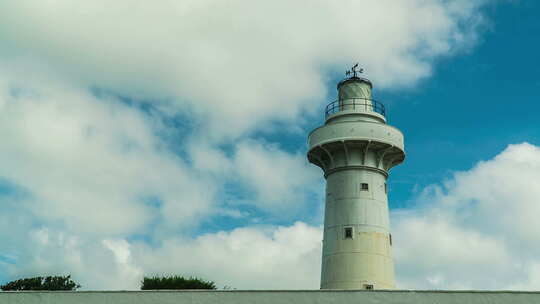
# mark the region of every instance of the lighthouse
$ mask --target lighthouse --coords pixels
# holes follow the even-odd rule
[[[392,253],[392,237],[390,229],[388,201],[387,197],[389,170],[404,161],[405,156],[403,135],[398,129],[387,124],[385,105],[372,99],[372,82],[359,76],[363,69],[357,70],[358,64],[346,73],[347,77],[337,84],[337,100],[327,106],[325,112],[325,123],[311,132],[308,137],[308,160],[322,169],[326,180],[326,187],[321,282],[321,289],[395,289],[394,268]]]

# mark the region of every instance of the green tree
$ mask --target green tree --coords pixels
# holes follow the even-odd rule
[[[184,278],[186,277],[175,275],[171,275],[169,276],[160,276],[144,277],[141,283],[141,290],[174,289],[208,289],[212,290],[216,289],[215,283],[212,281],[206,281],[202,279],[194,277]]]
[[[3,291],[13,291],[36,290],[75,290],[81,287],[81,286],[72,280],[70,275],[65,276],[54,276],[40,277],[26,278],[15,280],[0,286]]]

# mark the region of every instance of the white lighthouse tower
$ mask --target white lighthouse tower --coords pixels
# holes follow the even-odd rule
[[[357,64],[346,74],[351,77],[342,80],[337,86],[339,99],[326,106],[325,124],[311,132],[308,139],[309,149],[307,156],[310,162],[322,168],[327,182],[324,227],[322,262],[321,289],[395,289],[394,268],[392,253],[392,238],[390,232],[386,182],[390,168],[401,163],[405,159],[403,134],[397,129],[387,124],[385,107],[371,98],[372,82],[358,76]]]

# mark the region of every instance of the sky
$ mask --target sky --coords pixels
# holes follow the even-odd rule
[[[537,121],[540,62],[539,23],[540,4],[536,1],[476,0],[281,1],[254,1],[166,0],[147,2],[131,0],[78,2],[17,0],[0,2],[0,259],[0,284],[22,277],[68,273],[87,290],[137,290],[144,275],[178,274],[214,280],[219,288],[254,289],[319,289],[324,198],[324,180],[321,170],[306,161],[306,134],[323,123],[324,106],[337,98],[335,86],[352,64],[359,62],[374,85],[373,97],[387,106],[388,122],[405,133],[406,162],[391,170],[388,185],[397,285],[401,289],[540,289],[540,133]]]

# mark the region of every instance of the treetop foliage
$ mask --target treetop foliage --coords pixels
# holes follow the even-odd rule
[[[172,290],[177,289],[209,289],[213,290],[216,289],[215,283],[212,281],[206,281],[202,279],[194,277],[184,278],[186,277],[175,275],[171,275],[169,276],[157,276],[147,277],[145,276],[141,283],[141,290],[147,290],[168,289]]]
[[[71,275],[65,276],[54,276],[26,278],[16,280],[5,284],[0,287],[3,291],[10,291],[41,290],[75,290],[81,287],[80,285],[75,282],[71,280]]]

